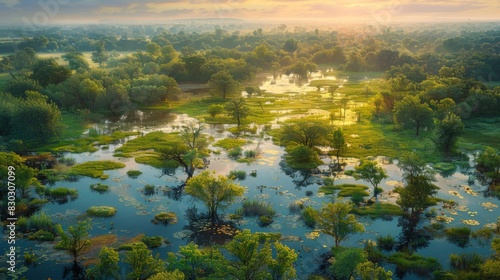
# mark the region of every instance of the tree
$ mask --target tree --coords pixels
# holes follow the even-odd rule
[[[405,183],[405,187],[397,189],[401,197],[396,202],[404,209],[410,211],[410,215],[414,216],[419,214],[428,207],[436,204],[436,200],[432,196],[436,194],[439,187],[433,184],[435,180],[435,174],[433,170],[426,166],[425,162],[415,153],[411,152],[412,153],[404,153],[400,159],[398,165],[403,172],[403,179]]]
[[[104,63],[109,60],[109,56],[106,52],[105,54],[105,42],[101,41],[96,45],[96,51],[92,53],[92,61],[99,64],[100,67],[102,67],[103,63]]]
[[[329,203],[323,206],[319,212],[317,217],[318,225],[321,231],[322,232],[333,237],[335,242],[335,246],[338,247],[342,241],[346,239],[351,235],[360,232],[364,232],[365,230],[364,226],[356,220],[355,216],[349,212],[354,208],[352,203],[340,200],[334,203]]]
[[[129,264],[132,270],[128,275],[126,279],[135,280],[145,280],[154,275],[163,272],[165,268],[165,264],[163,260],[161,260],[159,254],[153,256],[150,250],[145,246],[137,246],[127,253],[126,256],[125,262]]]
[[[374,193],[373,197],[377,198],[379,191],[378,186],[382,180],[388,178],[388,176],[383,168],[377,165],[376,161],[367,160],[363,160],[359,166],[356,166],[353,175],[356,180],[360,179],[369,182],[374,188]]]
[[[292,38],[291,38],[286,41],[285,42],[283,46],[283,50],[284,50],[289,53],[290,56],[293,56],[293,54],[298,48],[298,41]]]
[[[130,109],[130,103],[129,96],[127,90],[123,85],[119,84],[113,84],[113,85],[105,89],[105,94],[100,96],[100,99],[98,100],[99,106],[101,106],[115,114],[122,114],[126,112]]]
[[[282,129],[281,138],[282,143],[286,145],[292,144],[305,146],[309,148],[314,148],[324,143],[325,138],[324,137],[327,133],[327,129],[323,121],[317,120],[310,120],[304,119],[295,121],[293,123],[285,124]]]
[[[188,124],[183,126],[181,130],[180,135],[183,141],[188,145],[190,149],[196,149],[200,151],[204,150],[208,146],[207,140],[205,136],[202,132],[205,128],[202,122],[197,123],[193,122],[189,122]]]
[[[7,195],[8,189],[8,183],[9,171],[14,172],[16,176],[15,181],[16,190],[21,198],[27,198],[29,195],[29,187],[39,184],[36,178],[37,171],[34,169],[29,167],[24,164],[25,160],[14,152],[0,152],[0,181],[1,185],[0,190],[0,199],[4,199]],[[15,170],[9,170],[9,166],[15,167]],[[7,210],[7,207],[3,207],[2,211],[3,210]]]
[[[149,280],[184,280],[185,278],[184,274],[181,272],[177,270],[170,272],[167,271],[156,274],[148,279]]]
[[[195,243],[192,242],[185,246],[180,246],[179,250],[176,254],[172,253],[169,253],[169,257],[167,261],[169,270],[179,270],[185,275],[186,279],[201,279],[215,273],[217,265],[223,257],[218,250],[214,249],[200,250]]]
[[[214,223],[219,220],[217,213],[219,209],[225,208],[232,204],[237,197],[243,195],[244,191],[244,188],[237,184],[236,184],[225,176],[220,175],[216,177],[215,174],[208,171],[203,171],[203,172],[189,180],[186,187],[186,193],[201,201],[208,208],[208,215],[213,224]]]
[[[223,260],[223,264],[224,271],[221,273],[227,280],[228,276],[232,279],[244,280],[263,279],[293,279],[296,275],[293,264],[297,259],[297,255],[295,251],[286,246],[276,242],[274,244],[276,259],[273,258],[273,248],[268,236],[260,236],[257,234],[253,234],[248,230],[244,230],[238,233],[230,243],[226,245],[226,249],[230,254],[229,258]],[[266,239],[263,242],[262,238]]]
[[[89,64],[85,58],[82,53],[75,50],[71,50],[73,51],[68,52],[63,55],[62,54],[62,59],[67,62],[68,62],[68,65],[71,70],[81,71],[85,71],[90,69],[90,65]]]
[[[228,72],[224,71],[219,71],[211,76],[208,84],[211,89],[216,93],[218,93],[222,94],[222,98],[225,99],[227,95],[233,94],[237,93],[239,87],[239,83],[235,81],[231,75]]]
[[[484,151],[480,153],[476,160],[476,167],[478,171],[485,174],[493,180],[492,183],[495,185],[500,179],[500,155],[494,148],[490,147],[486,147]]]
[[[25,92],[28,91],[41,91],[42,89],[35,81],[29,78],[22,76],[21,77],[17,77],[14,79],[9,80],[5,85],[5,92],[12,94],[15,97],[20,98],[24,98],[26,97]]]
[[[335,279],[347,279],[345,280],[353,279],[352,277],[355,272],[358,265],[366,261],[367,261],[364,250],[360,248],[337,248],[334,250],[334,255],[332,264],[330,268],[333,275],[335,275]]]
[[[450,112],[444,119],[437,124],[436,131],[436,135],[437,137],[436,142],[440,148],[445,154],[449,154],[454,148],[459,136],[464,133],[464,125],[460,117]]]
[[[231,102],[227,103],[225,108],[231,116],[237,120],[237,126],[239,127],[241,124],[241,120],[247,117],[249,113],[249,109],[246,105],[245,99],[241,98],[238,100],[232,100]]]
[[[335,150],[335,154],[337,159],[337,163],[340,164],[340,155],[347,149],[347,145],[345,137],[342,128],[337,128],[339,129],[334,130],[332,139],[331,140],[331,147]]]
[[[32,67],[32,73],[30,78],[36,81],[43,87],[45,87],[50,84],[58,84],[68,79],[71,75],[71,70],[65,67],[58,64],[55,58],[45,58],[41,59],[37,59]]]
[[[197,149],[192,149],[185,143],[181,141],[173,141],[168,144],[170,145],[157,150],[160,154],[161,159],[168,161],[174,161],[178,164],[184,168],[184,170],[188,176],[186,180],[190,180],[194,174],[197,164],[197,159],[199,159],[201,155]]]
[[[385,269],[370,261],[366,261],[362,263],[359,263],[356,267],[355,275],[358,277],[354,279],[369,280],[391,280],[392,278],[392,272],[390,271],[385,271]]]
[[[51,102],[49,103],[46,101],[47,97],[37,92],[27,91],[27,100],[20,102],[19,106],[12,116],[12,123],[16,124],[12,130],[12,137],[25,141],[34,141],[40,143],[47,143],[50,138],[60,135],[62,130],[61,117],[61,112],[55,104]]]
[[[396,123],[401,125],[407,128],[415,128],[415,134],[418,136],[421,128],[431,125],[433,120],[432,115],[433,111],[432,110],[427,103],[421,103],[419,97],[415,96],[406,96],[404,99],[395,103],[394,111]]]
[[[58,234],[62,237],[58,245],[61,248],[68,251],[74,262],[77,263],[80,256],[86,252],[90,245],[90,237],[88,232],[92,227],[89,219],[82,221],[78,222],[75,226],[68,226],[67,233],[63,231],[60,225],[58,227]]]
[[[208,107],[207,112],[210,116],[214,118],[218,115],[222,114],[224,111],[225,107],[223,105],[219,104],[212,104]]]
[[[87,270],[87,276],[91,279],[99,280],[116,279],[120,279],[119,272],[120,268],[118,262],[119,264],[119,254],[115,249],[107,247],[102,247],[99,253],[99,260],[97,264],[93,267]]]

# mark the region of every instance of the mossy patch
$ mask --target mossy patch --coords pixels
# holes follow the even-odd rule
[[[457,166],[451,163],[441,162],[433,165],[434,169],[436,169],[440,171],[447,172],[452,172],[456,170]]]
[[[177,223],[177,217],[175,213],[173,212],[159,212],[161,213],[156,214],[153,221],[152,222],[156,224],[160,223],[167,224],[173,224]]]
[[[103,171],[108,170],[119,169],[125,167],[125,164],[119,162],[111,161],[90,161],[84,163],[75,165],[71,167],[69,172],[80,175],[95,178],[99,178],[104,175]]]
[[[234,138],[226,138],[221,140],[220,140],[213,145],[216,147],[220,147],[226,150],[234,150],[232,149],[242,148],[247,142],[248,141],[244,139]]]
[[[50,232],[42,230],[41,230],[29,235],[28,239],[32,240],[43,241],[53,241],[55,238],[54,234]]]
[[[352,209],[351,213],[363,216],[368,216],[372,218],[377,218],[387,216],[399,216],[405,214],[402,210],[398,205],[387,203],[381,202],[383,203],[377,203],[370,205],[363,206]]]
[[[87,210],[87,214],[90,216],[97,217],[110,217],[115,215],[117,211],[118,210],[114,207],[108,206],[92,206]]]
[[[322,192],[328,195],[334,194],[338,189],[339,191],[337,195],[340,197],[349,197],[359,195],[364,196],[368,196],[369,194],[366,190],[370,189],[367,186],[359,184],[341,184],[339,185],[329,185],[323,186],[319,188],[319,192]]]
[[[99,192],[100,193],[104,193],[109,191],[109,186],[104,184],[98,183],[96,184],[94,184],[90,185],[90,189],[93,191]]]
[[[127,175],[132,178],[136,178],[142,174],[143,173],[139,170],[129,170],[128,172],[127,170]]]
[[[149,248],[157,248],[161,246],[163,242],[163,237],[159,236],[153,236],[151,237],[145,236],[142,238],[142,242]]]

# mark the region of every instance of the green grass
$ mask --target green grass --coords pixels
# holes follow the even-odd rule
[[[244,139],[226,138],[221,140],[220,140],[213,145],[216,147],[220,147],[226,150],[229,150],[243,147],[247,142],[248,141]]]
[[[362,216],[368,216],[374,218],[376,218],[388,215],[391,216],[395,215],[393,216],[403,215],[404,213],[399,206],[394,204],[381,202],[383,203],[377,203],[367,206],[362,206],[357,208],[353,208],[351,212],[354,214]]]
[[[403,271],[413,272],[419,275],[426,275],[441,268],[441,266],[438,260],[434,258],[430,257],[426,258],[417,254],[410,254],[401,252],[397,252],[390,256],[389,255],[388,262],[391,263],[396,264],[397,268]]]
[[[127,174],[129,177],[136,178],[142,174],[142,172],[138,170],[131,170],[127,171]]]
[[[174,141],[180,140],[178,134],[173,133],[169,134],[159,131],[157,131],[128,141],[121,147],[116,150],[114,156],[121,157],[134,157],[136,162],[150,165],[158,168],[167,167],[176,167],[176,164],[163,161],[160,157],[160,155],[157,151],[167,147]]]
[[[94,184],[90,185],[90,189],[93,191],[98,191],[96,192],[103,193],[108,192],[109,188],[109,186],[104,184],[98,183],[96,184]]]
[[[486,145],[498,149],[500,149],[500,141],[497,140],[500,138],[500,116],[495,118],[476,118],[464,120],[465,130],[464,134],[459,139],[458,143],[458,147],[467,150],[473,150],[484,149]]]
[[[87,214],[90,216],[97,217],[110,217],[115,215],[117,211],[118,210],[114,207],[108,206],[92,206],[87,210]]]
[[[75,165],[70,168],[70,172],[76,174],[90,177],[95,178],[99,178],[104,175],[103,171],[108,170],[119,169],[125,167],[125,164],[119,162],[111,161],[91,161]]]
[[[320,187],[318,191],[330,195],[334,194],[337,190],[339,190],[338,195],[340,197],[348,197],[356,195],[368,196],[369,194],[366,190],[370,188],[366,186],[359,184],[343,184],[339,185],[328,185]]]
[[[175,213],[173,212],[161,212],[157,214],[154,217],[153,223],[174,224],[177,223],[177,217]]]

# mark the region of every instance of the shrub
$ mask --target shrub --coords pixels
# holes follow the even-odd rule
[[[244,153],[245,157],[248,158],[256,158],[257,154],[258,153],[254,150],[246,150]]]
[[[153,221],[155,223],[174,224],[177,222],[177,217],[175,213],[173,212],[161,212],[157,214],[156,214]]]
[[[76,162],[75,158],[71,157],[64,156],[59,159],[59,161],[60,163],[65,165],[68,166],[72,166],[76,164]]]
[[[460,247],[464,247],[468,244],[470,237],[471,233],[471,229],[469,227],[463,226],[464,227],[459,227],[449,228],[445,229],[445,233],[449,241],[459,246]]]
[[[17,230],[20,232],[26,232],[28,229],[28,218],[22,216],[18,218],[17,223]]]
[[[237,148],[232,149],[228,151],[228,156],[233,159],[237,159],[238,158],[242,155],[242,152],[241,148],[237,147]]]
[[[70,189],[62,187],[58,188],[48,189],[45,189],[45,194],[49,196],[57,199],[60,198],[65,198],[69,196],[69,197],[73,199],[78,197],[78,191],[75,189]]]
[[[419,275],[427,275],[436,270],[440,269],[441,265],[437,259],[430,257],[426,258],[421,256],[417,254],[409,254],[401,252],[397,252],[390,256],[389,255],[388,262],[391,263],[396,264],[397,269],[403,272],[407,271],[409,272],[413,272]]]
[[[148,184],[144,186],[144,188],[143,193],[148,196],[156,194],[155,193],[155,187],[154,185],[150,185]]]
[[[272,217],[265,215],[264,216],[260,216],[258,219],[258,225],[262,227],[266,227],[273,223],[273,221]]]
[[[131,251],[138,248],[147,248],[147,244],[146,246],[143,242],[129,242],[131,243],[126,243],[121,245],[118,247],[118,251]]]
[[[361,202],[365,201],[364,200],[364,196],[362,194],[358,193],[354,193],[351,198],[351,201],[357,206],[359,206]]]
[[[45,241],[53,241],[55,238],[54,234],[50,232],[42,230],[41,230],[29,235],[28,239],[32,240]]]
[[[243,202],[242,212],[243,216],[247,217],[266,216],[272,217],[275,215],[275,211],[273,210],[271,205],[268,203],[254,200],[252,201],[247,200]]]
[[[450,264],[454,269],[461,270],[468,270],[479,271],[482,265],[485,261],[485,259],[480,255],[476,253],[469,253],[467,254],[462,254],[458,255],[456,254],[452,254],[449,256],[450,260]]]
[[[245,180],[247,175],[245,171],[241,170],[231,170],[228,177],[231,179],[235,180],[236,179],[241,180]]]
[[[305,206],[304,207],[304,202],[301,200],[296,200],[292,202],[291,202],[288,207],[290,213],[294,213],[292,214],[298,213],[302,210],[303,210]]]
[[[149,248],[157,248],[161,246],[163,242],[163,238],[160,236],[155,236],[151,237],[145,236],[142,238],[142,242]]]
[[[98,183],[96,184],[94,184],[90,185],[90,189],[93,191],[99,192],[100,193],[104,193],[108,191],[109,190],[109,186],[104,184]]]
[[[383,250],[388,251],[392,251],[394,247],[396,242],[394,238],[390,235],[386,235],[388,236],[381,236],[377,237],[377,239],[378,247]]]
[[[307,206],[302,213],[302,218],[306,226],[313,228],[315,227],[316,223],[317,211],[311,206]]]
[[[29,265],[28,266],[32,264],[36,264],[36,263],[38,260],[37,256],[33,253],[32,253],[30,249],[30,252],[24,252],[24,261],[25,265]]]
[[[363,243],[365,243],[364,247],[364,251],[368,254],[367,255],[368,260],[374,263],[380,263],[384,258],[384,256],[380,250],[377,246],[376,242],[375,242],[371,240],[367,240]]]
[[[138,170],[131,170],[127,171],[127,174],[129,177],[136,178],[142,174],[142,172]]]
[[[117,210],[116,208],[109,206],[92,206],[87,210],[87,214],[90,216],[99,217],[110,217],[115,215]]]
[[[29,217],[28,222],[28,229],[31,230],[43,230],[54,233],[55,231],[55,226],[50,216],[47,214],[43,212],[39,212]]]

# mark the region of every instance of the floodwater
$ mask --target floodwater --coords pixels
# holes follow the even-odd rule
[[[164,191],[181,185],[187,176],[180,170],[163,170],[135,162],[133,158],[115,158],[112,153],[125,142],[137,136],[133,136],[93,153],[65,154],[80,163],[92,160],[115,160],[125,163],[125,168],[104,172],[110,176],[105,180],[83,177],[76,182],[57,182],[53,187],[77,188],[79,193],[78,199],[63,204],[51,203],[41,209],[65,228],[76,223],[90,206],[103,205],[117,207],[116,215],[109,218],[94,218],[91,235],[116,234],[120,240],[130,239],[140,234],[151,236],[162,236],[170,241],[171,245],[153,249],[154,254],[159,253],[162,258],[166,258],[168,252],[175,252],[182,246],[190,242],[186,219],[183,218],[188,208],[194,205],[203,213],[205,207],[186,194],[177,199],[169,197]],[[318,209],[332,198],[318,192],[322,180],[321,175],[313,175],[309,172],[291,169],[284,161],[284,149],[274,144],[270,136],[258,134],[248,138],[249,142],[243,150],[260,150],[260,156],[253,163],[240,163],[228,158],[226,152],[210,155],[208,169],[226,175],[232,170],[244,170],[247,174],[246,180],[236,181],[246,188],[245,195],[222,213],[231,214],[240,208],[244,199],[255,199],[271,203],[277,215],[270,227],[259,227],[255,218],[244,218],[237,224],[240,229],[249,229],[253,232],[280,232],[286,239],[283,243],[298,251],[300,256],[296,264],[298,279],[305,279],[318,265],[318,259],[334,244],[332,238],[320,234],[305,226],[298,215],[289,212],[288,205],[297,199]],[[448,221],[447,227],[468,225],[471,229],[476,230],[496,222],[497,216],[498,199],[484,196],[485,186],[476,180],[470,180],[474,168],[460,168],[447,176],[436,175],[436,185],[440,187],[438,197],[455,200],[459,205],[449,209],[440,204],[434,207],[438,217]],[[119,120],[107,121],[95,127],[97,131],[109,133],[115,130],[129,130],[147,133],[155,131],[173,132],[194,119],[187,116],[156,111],[152,112],[136,112]],[[62,279],[63,268],[71,263],[69,257],[62,252],[51,248],[52,244],[21,240],[17,240],[18,256],[30,250],[39,257],[38,266],[32,266],[23,274],[29,279]],[[463,248],[449,242],[444,238],[435,238],[428,241],[427,246],[417,249],[417,253],[438,258],[445,269],[449,268],[448,254],[453,253],[477,252],[487,257],[491,252],[489,243],[483,244],[473,240]],[[366,228],[365,233],[352,236],[341,245],[361,247],[363,240],[375,240],[379,236],[391,235],[397,239],[403,229],[398,224],[398,217],[391,219],[380,219],[360,218]],[[396,163],[382,157],[376,158],[390,176],[380,184],[384,191],[378,201],[394,203],[398,196],[392,192],[394,186],[401,184],[402,174]],[[155,225],[151,221],[156,213],[172,211],[178,216],[178,223],[169,225]],[[230,135],[227,129],[232,125],[207,125],[204,132],[214,137],[215,142]],[[334,184],[355,183],[371,186],[366,183],[338,173]],[[103,194],[90,191],[89,185],[101,182],[110,186],[110,191]],[[147,196],[141,191],[146,184],[155,185],[158,191],[156,195]],[[143,173],[137,179],[129,178],[125,172],[129,170],[139,170]],[[352,170],[357,163],[358,159],[344,159],[347,164],[346,170]],[[422,219],[419,227],[435,222],[436,218]],[[327,169],[331,158],[323,157],[325,164],[319,169]],[[404,279],[420,279],[417,275],[407,274]],[[311,196],[306,196],[306,191],[313,191]],[[394,265],[384,266],[394,271]],[[221,150],[216,147],[210,147],[214,150]],[[3,251],[6,243],[2,242]],[[470,167],[473,161],[471,156]],[[255,177],[248,175],[254,173]]]

